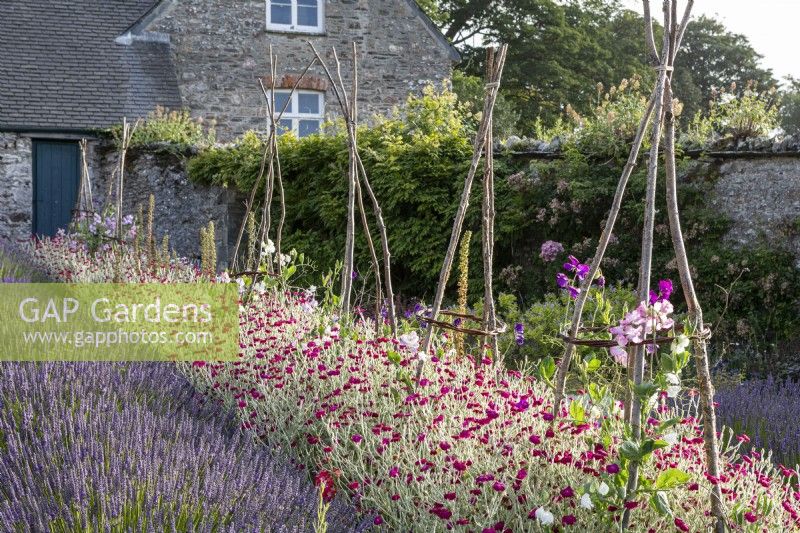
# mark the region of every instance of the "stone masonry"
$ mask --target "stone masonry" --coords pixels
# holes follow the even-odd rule
[[[342,73],[348,88],[351,75],[352,41],[359,47],[359,93],[360,117],[364,120],[377,113],[384,113],[405,100],[408,94],[431,82],[439,84],[449,77],[454,58],[452,51],[418,13],[417,7],[407,0],[327,0],[325,4],[325,33],[320,35],[266,31],[266,0],[174,0],[141,31],[169,35],[182,101],[196,116],[216,121],[218,138],[227,141],[249,129],[265,129],[266,107],[257,79],[269,77],[269,45],[278,57],[278,86],[291,87],[291,83],[314,56],[305,40],[311,40],[332,68],[334,46],[342,62]],[[303,88],[327,88],[326,111],[329,115],[338,112],[338,106],[321,69],[315,66]]]
[[[734,159],[717,161],[718,175],[711,204],[733,223],[728,237],[737,244],[743,246],[758,242],[765,242],[774,246],[788,247],[794,254],[797,260],[797,267],[800,268],[800,158],[798,153],[792,155]]]
[[[17,240],[25,240],[30,238],[32,223],[32,139],[12,133],[0,132],[0,239]]]
[[[154,223],[154,238],[159,244],[165,235],[169,236],[170,249],[174,249],[179,256],[195,260],[200,258],[199,229],[213,220],[215,227],[218,263],[221,268],[226,267],[244,214],[244,199],[229,189],[195,184],[188,179],[186,169],[186,154],[177,154],[161,147],[156,147],[132,149],[127,155],[123,199],[123,214],[136,214],[141,204],[146,217],[150,195],[154,195],[155,200]],[[106,145],[98,149],[97,167],[93,174],[93,186],[96,192],[95,201],[97,207],[105,204],[110,181],[114,181],[115,187],[118,174],[118,152]]]

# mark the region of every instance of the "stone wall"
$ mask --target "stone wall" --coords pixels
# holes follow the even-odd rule
[[[451,49],[444,44],[420,16],[417,8],[406,0],[326,0],[325,5],[325,34],[315,35],[266,31],[266,0],[175,0],[143,30],[167,34],[170,38],[183,102],[197,116],[216,121],[218,138],[225,141],[249,129],[264,129],[266,112],[257,78],[269,76],[269,45],[278,57],[279,80],[293,78],[284,74],[299,74],[314,56],[305,40],[311,40],[330,65],[333,61],[331,47],[335,47],[343,62],[343,76],[348,87],[351,74],[352,41],[359,45],[359,97],[361,118],[384,112],[403,102],[410,91],[416,91],[429,82],[439,83],[450,76],[453,60]],[[326,87],[323,71],[316,66],[310,73],[309,88]],[[326,111],[331,115],[338,110],[332,91],[327,90]]]
[[[736,245],[745,246],[757,242],[766,242],[771,245],[788,247],[794,254],[800,269],[800,153],[764,157],[730,158],[713,159],[712,170],[717,175],[711,204],[733,223],[729,237]]]
[[[168,233],[170,246],[180,256],[196,260],[200,258],[199,229],[213,220],[216,231],[218,264],[222,268],[227,266],[244,213],[243,198],[229,189],[195,184],[188,179],[186,169],[186,154],[178,154],[159,147],[131,150],[127,155],[123,199],[123,214],[135,214],[140,204],[147,213],[150,194],[155,196],[154,234],[158,243]],[[102,205],[106,198],[110,180],[114,180],[115,187],[118,173],[118,153],[108,145],[98,150],[98,167],[93,171],[96,205]]]
[[[12,133],[0,132],[0,239],[19,240],[26,240],[30,238],[32,225],[32,139]]]

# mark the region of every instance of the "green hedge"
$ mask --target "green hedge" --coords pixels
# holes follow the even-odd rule
[[[423,97],[411,97],[401,114],[359,131],[359,143],[365,166],[382,205],[389,230],[396,291],[404,298],[418,297],[431,299],[472,151],[469,124],[474,124],[474,117],[467,117],[452,94],[427,92]],[[562,160],[532,161],[508,154],[496,159],[496,268],[498,290],[515,295],[524,310],[555,289],[554,277],[569,252],[585,260],[593,254],[626,154],[617,149],[604,157],[586,155],[580,139],[566,144]],[[716,178],[713,172],[689,172],[692,177],[681,184],[679,193],[688,252],[696,272],[697,286],[709,323],[724,319],[714,334],[719,342],[771,343],[796,336],[800,328],[798,305],[800,276],[789,253],[764,247],[733,249],[723,241],[729,223],[711,210],[707,202]],[[288,208],[284,245],[304,251],[325,271],[343,254],[346,211],[347,138],[334,124],[327,134],[298,139],[286,135],[279,141]],[[233,146],[208,149],[189,162],[191,179],[249,191],[257,174],[263,151],[262,141],[250,133]],[[643,168],[632,175],[623,210],[602,271],[610,281],[624,285],[636,283],[645,181]],[[654,277],[677,279],[664,205],[663,179],[658,193],[661,204],[656,221],[657,240],[654,255]],[[474,239],[471,254],[471,295],[477,299],[482,293],[480,274],[480,239]],[[466,228],[480,232],[481,177],[476,179]],[[567,253],[547,264],[539,256],[539,248],[546,239],[562,242]],[[371,264],[362,236],[357,243],[356,267],[366,274]],[[685,173],[692,162],[683,159],[679,164]]]

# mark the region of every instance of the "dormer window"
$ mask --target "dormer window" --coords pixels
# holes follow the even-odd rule
[[[267,29],[274,31],[306,33],[324,33],[324,0],[267,0]]]

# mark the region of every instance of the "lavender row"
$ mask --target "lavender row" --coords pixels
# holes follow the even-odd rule
[[[311,532],[316,518],[317,494],[306,473],[241,434],[231,416],[220,415],[217,406],[202,406],[202,399],[170,363],[7,363],[0,365],[0,531],[134,530],[139,531],[250,531]],[[337,499],[328,514],[329,531],[364,531],[372,521],[358,521],[352,508]]]
[[[741,383],[719,386],[716,395],[718,419],[721,423],[732,428],[736,434],[746,433],[750,439],[750,445],[755,449],[765,448],[772,450],[775,461],[791,467],[800,462],[800,421],[797,415],[800,411],[800,386],[797,382],[777,380],[771,376],[764,379],[751,379]]]

